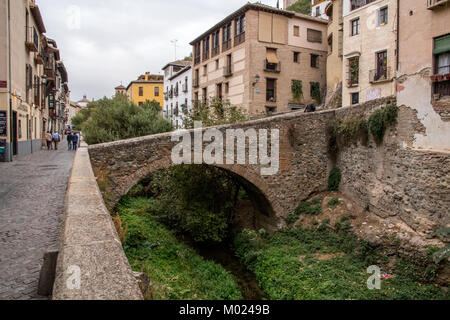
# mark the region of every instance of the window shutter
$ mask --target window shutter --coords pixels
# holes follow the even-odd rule
[[[448,52],[450,51],[450,35],[447,35],[442,37],[434,39],[434,49],[433,54],[435,54],[435,55],[443,53]]]
[[[311,29],[307,29],[307,41],[312,42],[322,43],[322,32],[318,30]]]

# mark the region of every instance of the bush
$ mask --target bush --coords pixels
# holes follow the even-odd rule
[[[375,140],[378,144],[382,144],[386,132],[389,127],[394,125],[397,123],[398,113],[398,108],[395,104],[391,104],[383,108],[376,111],[369,117],[368,125],[371,132]]]
[[[299,0],[287,8],[287,10],[305,14],[308,15],[312,14],[311,13],[311,1],[307,0]]]
[[[329,176],[328,189],[330,191],[335,191],[335,192],[339,191],[339,187],[341,182],[342,177],[340,168],[335,168],[333,169],[332,169]]]
[[[333,207],[335,207],[341,204],[341,201],[339,200],[340,199],[335,197],[333,198],[328,202],[328,206]]]
[[[317,198],[309,202],[305,201],[301,202],[296,209],[295,212],[288,216],[289,217],[285,220],[288,225],[292,225],[293,224],[299,219],[300,215],[304,214],[309,215],[319,215],[322,211],[322,206],[321,204],[323,199],[319,198]]]
[[[148,101],[141,106],[138,106],[128,100],[127,96],[119,95],[111,99],[105,98],[95,102],[91,102],[88,107],[73,119],[75,128],[82,130],[85,141],[89,144],[96,144],[149,135],[159,133],[172,131],[172,124],[161,116],[161,109],[159,105],[156,101]]]

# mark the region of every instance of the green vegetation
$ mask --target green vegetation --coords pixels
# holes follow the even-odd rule
[[[183,121],[185,128],[194,128],[194,122],[201,121],[205,127],[243,122],[249,119],[247,114],[241,109],[230,104],[229,101],[225,101],[218,99],[212,99],[209,101],[203,102],[197,101],[191,111],[191,112],[184,111],[185,116]]]
[[[321,204],[323,200],[324,199],[318,198],[315,199],[309,202],[305,201],[301,202],[293,214],[289,215],[289,216],[286,220],[286,222],[290,225],[291,225],[297,221],[302,214],[311,215],[317,215],[321,213],[322,211],[322,206]]]
[[[368,290],[367,281],[371,274],[366,273],[367,268],[372,265],[383,265],[383,257],[378,254],[380,248],[375,248],[364,242],[359,242],[354,234],[345,225],[349,222],[347,216],[339,222],[341,227],[334,231],[328,226],[329,220],[323,222],[310,229],[299,228],[282,230],[271,236],[262,236],[254,231],[244,230],[234,241],[236,252],[242,261],[254,272],[261,287],[271,299],[281,300],[328,299],[332,300],[349,299],[367,300],[372,299],[441,299],[446,298],[441,289],[431,284],[438,266],[429,260],[422,264],[399,259],[394,269],[381,271],[391,273],[395,276],[381,282],[381,290]]]
[[[293,98],[295,102],[300,103],[303,96],[302,81],[298,80],[293,80],[292,82],[292,86],[291,91],[292,89]]]
[[[382,144],[387,129],[391,126],[395,125],[397,123],[398,113],[398,108],[396,104],[391,104],[383,108],[376,111],[371,115],[368,121],[368,126],[375,140],[378,144]]]
[[[329,177],[328,186],[328,191],[339,191],[339,188],[342,178],[341,170],[338,168],[333,168],[330,173]]]
[[[320,83],[316,82],[312,82],[310,83],[311,89],[311,98],[313,98],[319,105],[322,103],[321,96],[320,87]]]
[[[146,273],[150,278],[150,287],[146,299],[165,300],[227,300],[242,299],[241,293],[230,274],[219,265],[211,261],[206,261],[187,245],[180,243],[170,231],[156,220],[153,214],[154,200],[143,198],[124,198],[116,210],[120,219],[115,218],[116,226],[119,226],[119,234],[124,242],[123,244],[126,255],[134,271]]]
[[[307,15],[311,15],[311,1],[307,0],[299,0],[287,8],[286,9],[290,11],[294,11],[300,13],[306,14]]]
[[[363,145],[367,145],[368,140],[369,136],[368,121],[361,117],[357,118],[347,119],[343,121],[335,121],[330,124],[328,128],[329,140],[329,150],[330,154],[336,157],[340,149],[342,149],[351,145],[355,145],[359,141],[361,141]]]
[[[141,106],[138,106],[133,103],[124,95],[118,95],[111,99],[106,98],[90,103],[86,109],[80,111],[80,113],[72,119],[75,130],[82,130],[85,141],[89,144],[96,144],[149,135],[158,133],[172,131],[171,123],[161,116],[161,108],[156,101],[148,101]]]
[[[335,207],[341,204],[341,201],[339,200],[340,199],[335,197],[333,198],[328,202],[328,206],[333,207]]]
[[[450,234],[450,228],[446,227],[448,228],[443,228],[436,231],[433,235],[434,236],[442,236],[447,244],[447,245],[442,248],[436,252],[434,253],[433,257],[436,263],[439,263],[444,260],[449,258],[450,256],[450,246],[449,242]]]

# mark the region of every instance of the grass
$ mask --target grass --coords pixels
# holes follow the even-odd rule
[[[394,277],[387,280],[382,280],[381,290],[368,290],[367,281],[370,276],[367,272],[367,268],[372,265],[383,265],[383,257],[379,255],[377,249],[364,242],[359,242],[353,233],[346,229],[332,230],[324,222],[320,227],[309,229],[296,228],[279,231],[272,236],[260,237],[256,232],[246,231],[236,237],[234,244],[238,255],[241,259],[255,274],[262,289],[269,295],[270,299],[281,300],[321,300],[325,299],[336,300],[352,299],[361,300],[375,300],[386,299],[391,300],[404,299],[408,300],[421,299],[429,300],[446,298],[441,289],[432,283],[436,266],[428,261],[428,265],[420,266],[415,262],[400,260],[393,270],[382,270],[382,273],[393,273]],[[340,223],[345,224],[347,219],[343,218]]]
[[[340,202],[339,198],[334,197],[328,202],[328,206],[332,207],[336,207],[341,204],[341,200]]]
[[[239,289],[232,277],[222,266],[211,261],[206,261],[188,246],[178,241],[174,235],[164,226],[156,221],[149,213],[152,209],[152,200],[144,198],[127,199],[119,205],[117,210],[122,226],[122,230],[126,230],[123,246],[127,257],[133,270],[146,273],[150,278],[150,289],[145,299],[152,300],[228,300],[243,299]]]

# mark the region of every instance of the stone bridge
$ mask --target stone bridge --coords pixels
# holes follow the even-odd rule
[[[300,202],[313,193],[326,190],[328,181],[328,175],[331,165],[328,154],[328,144],[327,129],[330,122],[334,117],[334,111],[312,114],[294,113],[237,124],[215,127],[225,138],[225,133],[231,129],[256,129],[256,133],[263,129],[267,129],[269,146],[267,150],[272,150],[271,139],[270,135],[274,129],[279,129],[279,152],[280,156],[278,173],[271,175],[263,175],[261,169],[268,166],[249,164],[249,149],[256,144],[250,144],[248,138],[244,146],[238,144],[238,148],[245,148],[247,154],[245,164],[217,164],[213,164],[233,174],[242,184],[261,213],[257,221],[258,227],[263,227],[269,230],[279,229],[284,223],[283,217],[290,214]],[[94,171],[108,208],[112,209],[119,199],[140,181],[156,171],[174,166],[172,159],[172,149],[180,142],[172,141],[172,133],[157,135],[97,145],[89,146],[89,152]],[[191,143],[192,156],[196,154],[194,143]],[[203,133],[211,128],[197,130]],[[190,130],[189,134],[194,138],[194,131]],[[204,148],[212,142],[205,142]]]

